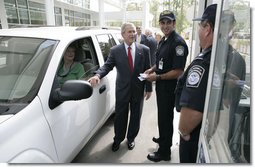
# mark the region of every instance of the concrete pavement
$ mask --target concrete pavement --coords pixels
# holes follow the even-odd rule
[[[144,107],[141,122],[141,126],[140,131],[135,141],[136,145],[133,150],[128,150],[127,146],[127,142],[125,139],[121,144],[119,150],[115,152],[112,152],[111,148],[113,141],[114,132],[113,127],[113,117],[109,118],[107,122],[104,125],[98,132],[81,151],[73,161],[72,163],[94,163],[98,164],[105,163],[113,164],[128,163],[135,163],[158,164],[162,164],[179,163],[179,150],[178,152],[179,144],[178,126],[179,118],[179,113],[175,111],[174,118],[174,126],[173,145],[171,148],[172,155],[171,157],[171,161],[163,161],[156,163],[149,161],[147,158],[148,153],[156,151],[159,146],[151,140],[153,136],[158,137],[156,99],[155,91],[154,91],[151,98],[144,102]]]

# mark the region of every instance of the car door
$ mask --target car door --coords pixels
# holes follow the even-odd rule
[[[100,126],[107,118],[107,117],[106,113],[110,110],[107,108],[107,103],[109,95],[109,86],[107,77],[102,79],[101,79],[100,83],[96,86],[93,89],[93,94],[89,100],[90,112],[91,113],[90,118],[92,122],[91,121],[90,127],[92,128]],[[79,41],[80,48],[81,51],[78,53],[82,53],[83,56],[80,56],[81,60],[84,60],[80,62],[84,65],[85,73],[84,80],[88,80],[90,77],[94,76],[96,70],[100,67],[98,59],[99,60],[102,56],[98,50],[96,50],[95,46],[99,44],[93,42],[91,38],[85,38]]]
[[[102,54],[103,59],[101,62],[102,66],[107,59],[109,54],[110,48],[118,44],[118,43],[111,33],[103,33],[105,34],[100,34],[96,35],[96,40],[99,45],[100,49],[100,51]],[[108,113],[114,111],[115,109],[115,99],[116,101],[115,94],[116,76],[116,68],[115,68],[110,72],[109,72],[105,78],[105,79],[107,83],[108,90],[107,91],[107,111]]]
[[[55,143],[57,153],[59,158],[59,162],[69,162],[73,159],[95,132],[98,127],[99,129],[99,123],[102,118],[105,109],[105,105],[106,93],[103,88],[104,84],[104,79],[101,83],[97,88],[95,88],[91,97],[87,99],[78,100],[74,101],[65,101],[54,108],[50,109],[48,105],[48,99],[44,99],[43,97],[48,97],[43,94],[50,94],[41,92],[42,101],[44,106],[46,117],[49,123]],[[60,65],[61,60],[65,51],[63,48],[66,49],[68,45],[60,43],[55,52],[56,55],[54,55],[52,61],[49,66],[48,71],[45,77],[49,81],[44,81],[42,87],[46,90],[50,90],[49,88],[55,89],[50,81],[54,79],[57,71],[56,65]],[[80,39],[75,41],[77,44],[77,48],[80,47],[85,51],[86,47],[84,43],[85,39]],[[85,76],[86,74],[79,80],[87,80],[89,76]],[[90,44],[93,49],[93,43],[90,43]],[[60,57],[57,53],[62,53]],[[83,63],[81,58],[80,62]],[[60,59],[56,59],[57,56]]]

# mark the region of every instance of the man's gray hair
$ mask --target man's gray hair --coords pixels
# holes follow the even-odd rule
[[[123,23],[121,27],[121,34],[122,34],[126,31],[126,27],[129,26],[131,26],[135,28],[135,25],[133,23],[127,22],[125,23]]]
[[[153,33],[152,29],[148,28],[145,29],[145,34],[146,36],[151,35],[153,35]]]

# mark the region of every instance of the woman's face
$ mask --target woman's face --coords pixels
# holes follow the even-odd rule
[[[72,47],[68,47],[64,55],[64,60],[67,61],[73,61],[73,60],[75,56],[75,48]]]

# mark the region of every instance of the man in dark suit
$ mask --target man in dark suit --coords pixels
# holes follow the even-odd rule
[[[136,26],[136,32],[135,41],[139,44],[143,44],[147,46],[148,46],[148,42],[147,37],[146,35],[142,33],[142,29],[141,26]]]
[[[147,37],[148,45],[147,45],[150,49],[150,56],[151,66],[153,66],[156,62],[156,54],[157,46],[158,44],[156,40],[153,36],[152,34],[153,34],[152,30],[148,29],[145,29],[145,34]]]
[[[114,141],[112,147],[112,151],[117,151],[121,142],[125,139],[126,132],[127,128],[128,117],[129,107],[130,109],[130,117],[127,135],[127,141],[128,149],[131,150],[135,147],[135,139],[139,131],[140,125],[140,119],[142,114],[144,95],[146,99],[150,98],[152,90],[152,83],[145,80],[141,80],[138,78],[140,74],[150,67],[150,63],[149,59],[150,55],[150,52],[148,47],[144,45],[135,43],[135,28],[134,24],[130,23],[124,23],[121,28],[121,33],[125,42],[115,46],[111,48],[108,58],[104,65],[97,70],[95,76],[89,79],[89,81],[93,87],[100,82],[100,79],[107,75],[115,66],[117,70],[116,87],[116,96],[114,128],[114,134],[115,132]],[[131,49],[127,48],[131,47]]]

